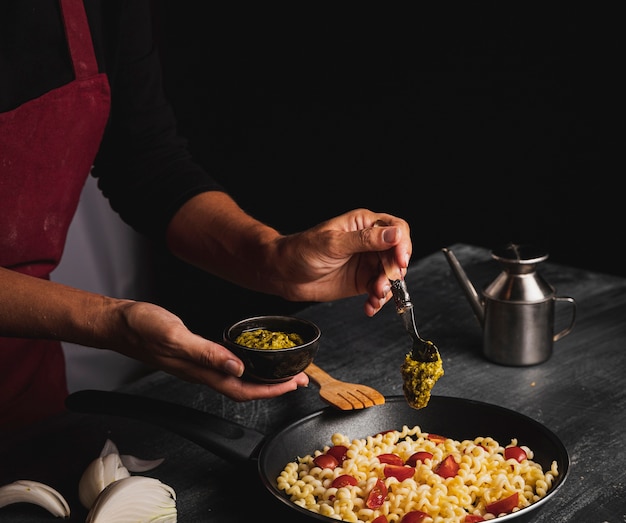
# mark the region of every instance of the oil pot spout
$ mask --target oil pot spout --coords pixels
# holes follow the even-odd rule
[[[482,326],[484,326],[484,307],[480,297],[458,260],[452,251],[447,248],[443,248],[442,250],[457,280],[461,286],[469,302],[476,317]]]

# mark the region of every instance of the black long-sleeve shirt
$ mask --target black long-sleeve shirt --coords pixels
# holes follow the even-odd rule
[[[158,241],[163,241],[165,228],[178,208],[191,197],[206,190],[222,190],[221,186],[193,160],[186,147],[186,140],[177,134],[175,118],[162,89],[159,57],[153,38],[149,0],[86,0],[85,5],[100,73],[106,73],[111,87],[111,113],[92,173],[98,180],[98,185],[123,220],[134,228]],[[72,80],[73,73],[58,0],[1,0],[0,5],[0,112],[6,112]],[[2,153],[2,129],[0,129],[0,161]]]

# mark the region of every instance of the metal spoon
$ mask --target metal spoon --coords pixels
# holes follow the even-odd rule
[[[436,362],[439,358],[438,349],[432,341],[424,340],[420,335],[415,322],[413,306],[407,288],[404,278],[395,280],[390,280],[391,287],[397,313],[402,319],[405,329],[411,337],[413,341],[411,352],[411,358],[417,361],[426,362]]]
[[[378,253],[382,264],[390,283],[397,313],[401,317],[406,331],[411,337],[413,341],[411,352],[411,358],[417,361],[428,363],[437,361],[439,358],[439,353],[437,348],[432,341],[426,340],[421,337],[418,331],[415,321],[413,307],[405,281],[400,274],[400,278],[396,279],[392,276],[399,273],[398,269],[393,267],[392,263],[384,257],[383,253]],[[388,226],[383,220],[379,220],[374,223],[374,227],[383,226]]]

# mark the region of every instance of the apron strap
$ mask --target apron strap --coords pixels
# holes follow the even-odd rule
[[[60,0],[60,4],[70,53],[73,64],[75,76],[77,80],[85,79],[98,74],[98,67],[93,46],[91,39],[91,35],[85,10],[83,0]]]

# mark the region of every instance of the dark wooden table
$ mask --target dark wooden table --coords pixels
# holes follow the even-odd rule
[[[533,367],[506,367],[489,362],[481,354],[481,330],[441,251],[411,263],[407,279],[421,333],[436,342],[444,359],[445,376],[435,385],[434,394],[467,398],[499,405],[530,416],[556,433],[568,450],[571,462],[569,476],[559,492],[537,514],[536,523],[602,522],[623,523],[626,518],[626,377],[626,279],[553,264],[548,260],[537,269],[557,289],[557,295],[575,297],[578,307],[574,331],[557,342],[550,360]],[[137,420],[97,415],[69,413],[17,435],[0,437],[0,485],[22,478],[46,482],[60,490],[73,508],[71,521],[84,521],[87,512],[78,503],[77,483],[86,465],[98,455],[107,437],[117,444],[121,452],[147,458],[166,457],[165,463],[150,473],[176,489],[179,522],[239,522],[263,519],[294,522],[308,519],[278,503],[261,483],[255,465],[232,463],[175,434]],[[387,396],[403,394],[397,366],[411,344],[391,304],[374,318],[367,318],[362,311],[362,296],[307,308],[298,315],[317,322],[324,334],[316,362],[337,378],[374,386]],[[201,386],[188,384],[159,372],[122,389],[126,392],[166,399],[225,417],[269,435],[306,414],[325,407],[315,385],[276,399],[237,404]],[[458,244],[450,246],[479,290],[501,271],[484,248]],[[50,520],[50,514],[37,507],[21,504],[0,509],[0,521],[30,522]],[[568,320],[557,313],[557,325]]]

